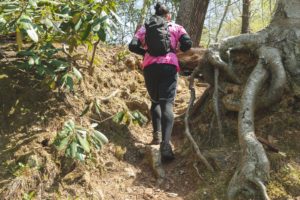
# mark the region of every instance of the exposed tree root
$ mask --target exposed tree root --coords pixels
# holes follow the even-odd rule
[[[194,80],[195,76],[199,73],[195,69],[191,76],[190,81],[190,83],[189,87],[191,96],[190,99],[188,107],[186,111],[184,120],[185,124],[185,133],[187,137],[192,144],[194,149],[195,149],[196,153],[199,158],[205,165],[210,171],[214,171],[213,167],[211,166],[207,160],[202,154],[197,144],[192,136],[190,132],[189,124],[188,119],[189,121],[189,117],[190,111],[193,105],[195,98]]]
[[[220,142],[222,142],[224,141],[224,137],[223,133],[221,120],[220,118],[219,103],[218,90],[219,86],[218,82],[219,76],[219,70],[220,69],[216,68],[214,70],[214,90],[213,99],[214,107],[214,111],[216,118],[218,129],[218,138]]]
[[[241,50],[243,49],[255,52],[256,49],[260,48],[261,45],[265,43],[268,36],[268,32],[265,29],[261,31],[253,34],[244,34],[237,36],[231,37],[224,39],[220,45],[220,55],[221,59],[227,62],[229,60],[228,51],[235,50]]]
[[[241,82],[237,76],[234,72],[232,68],[228,64],[221,60],[220,56],[218,51],[213,50],[209,50],[209,51],[207,54],[207,58],[210,64],[215,67],[221,70],[230,82],[237,84],[240,84]]]
[[[269,86],[269,87],[262,97],[261,96],[257,105],[258,108],[267,107],[279,101],[283,93],[285,84],[286,82],[286,75],[279,50],[275,48],[267,47],[261,47],[259,50],[259,55],[262,55],[261,59],[263,59],[264,65],[266,65],[268,70],[270,71],[271,76],[271,80]]]
[[[222,105],[218,105],[218,81],[228,82],[242,85],[239,77],[245,83],[244,91],[240,100],[240,94],[239,89],[231,89],[222,100],[234,101],[231,107],[224,105],[225,109],[231,112],[239,112],[238,125],[239,142],[242,150],[240,163],[228,187],[228,195],[229,199],[234,199],[241,194],[247,195],[247,199],[259,196],[259,199],[269,200],[265,185],[269,178],[270,165],[264,149],[262,145],[255,136],[254,117],[255,111],[262,108],[267,108],[278,102],[283,94],[287,79],[286,71],[288,72],[291,89],[295,96],[300,97],[300,52],[300,25],[299,21],[300,17],[300,0],[278,0],[276,4],[276,9],[273,17],[268,27],[254,34],[244,34],[223,40],[219,46],[215,45],[209,50],[199,53],[199,65],[194,72],[203,73],[204,80],[215,87],[213,95],[211,89],[206,90],[203,98],[199,99],[193,109],[193,116],[198,112],[204,110],[210,112],[210,104],[207,104],[207,99],[213,97],[213,106],[214,112],[209,131],[211,131],[212,124],[217,123],[220,129],[220,115],[218,107]],[[258,57],[258,62],[256,66],[248,78],[249,68],[249,66],[245,67],[245,71],[239,64],[237,70],[240,74],[236,75],[231,65],[230,52],[233,50],[245,50]],[[194,99],[191,98],[185,121],[188,126],[188,117],[189,111]],[[192,63],[189,59],[185,59],[185,64]],[[202,105],[208,106],[208,109],[203,109]],[[219,80],[218,79],[218,71],[221,75]],[[211,114],[205,113],[206,117]],[[239,59],[235,60],[240,64]],[[245,77],[248,77],[246,84]],[[192,97],[194,91],[191,90]]]
[[[262,58],[264,55],[262,51],[261,52],[262,54],[257,65],[251,74],[246,84],[245,89],[242,96],[241,104],[241,108],[239,113],[238,126],[239,138],[242,151],[241,165],[239,166],[230,182],[228,190],[228,199],[235,199],[236,195],[241,191],[245,190],[252,195],[255,195],[255,188],[253,188],[253,184],[259,187],[260,192],[263,199],[269,199],[266,192],[265,187],[260,186],[267,181],[269,177],[270,167],[268,159],[261,143],[257,139],[255,135],[254,122],[255,102],[262,86],[267,78],[268,74],[267,70],[263,67],[264,61]]]

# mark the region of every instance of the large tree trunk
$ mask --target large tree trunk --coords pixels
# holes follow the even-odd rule
[[[180,6],[176,22],[177,23],[185,27],[185,28],[191,37],[191,38],[193,42],[193,46],[199,46],[199,43],[201,39],[202,29],[203,31],[204,22],[207,10],[209,4],[209,0],[182,0],[180,4]]]
[[[250,32],[249,27],[250,29],[249,25],[250,17],[250,5],[251,1],[249,0],[243,0],[243,4],[242,19],[242,26],[241,31],[242,35],[244,33],[248,33]]]
[[[199,98],[200,103],[196,102],[194,108],[198,109],[190,112],[194,114],[191,118],[190,125],[195,128],[191,132],[204,134],[208,138],[211,128],[206,128],[216,126],[210,121],[214,121],[220,109],[227,111],[222,113],[222,123],[227,125],[236,126],[232,117],[232,112],[238,113],[238,129],[239,142],[241,149],[241,154],[240,163],[237,167],[236,172],[230,182],[228,189],[228,199],[235,199],[241,195],[245,195],[241,199],[269,199],[265,185],[268,182],[270,174],[270,164],[266,153],[262,145],[256,137],[255,118],[266,116],[268,109],[280,101],[285,88],[290,87],[291,96],[300,96],[300,0],[278,0],[275,9],[275,13],[268,27],[256,33],[250,34],[243,34],[238,36],[225,39],[217,46],[206,51],[206,54],[202,54],[195,70],[203,74],[205,80],[212,86],[205,101]],[[239,65],[232,61],[237,52],[241,52],[246,51],[248,55],[254,55],[247,62]],[[213,88],[218,88],[222,92],[219,96],[222,103],[215,107],[214,95]],[[219,86],[214,85],[219,82],[213,80],[219,77],[214,75],[215,69],[219,69],[220,75]],[[191,64],[183,59],[186,66]],[[199,127],[199,124],[206,124],[208,125]],[[264,111],[256,113],[257,110]],[[217,56],[219,51],[220,58]],[[234,98],[230,97],[234,94]],[[214,100],[206,100],[210,98]]]

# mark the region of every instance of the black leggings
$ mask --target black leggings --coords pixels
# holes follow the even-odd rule
[[[171,138],[171,135],[174,122],[173,105],[174,104],[163,100],[158,103],[156,103],[152,102],[151,108],[152,122],[153,127],[153,131],[156,132],[158,131],[162,133],[162,140],[166,142],[169,142]]]
[[[144,74],[147,90],[151,98],[152,103],[151,108],[152,123],[154,132],[162,132],[162,141],[169,142],[171,138],[171,135],[174,122],[173,106],[174,100],[176,94],[177,78],[177,71],[175,66],[166,64],[154,64],[149,66],[144,69]]]

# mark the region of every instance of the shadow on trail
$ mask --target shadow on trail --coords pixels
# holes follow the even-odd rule
[[[127,186],[129,187],[143,189],[144,193],[147,190],[153,191],[153,194],[138,193],[133,196],[128,197],[139,199],[174,199],[174,194],[176,199],[182,199],[192,192],[196,191],[198,186],[201,181],[192,165],[187,165],[187,161],[185,157],[180,154],[179,150],[183,144],[184,136],[180,133],[183,131],[182,127],[175,127],[176,129],[173,134],[172,141],[176,150],[175,154],[176,158],[173,162],[164,164],[162,166],[166,173],[166,177],[163,182],[159,184],[154,172],[149,161],[149,155],[143,153],[144,149],[143,145],[147,145],[147,142],[135,137],[136,134],[147,134],[146,132],[150,131],[145,128],[134,128],[123,125],[116,124],[111,121],[107,121],[98,129],[102,132],[109,138],[110,142],[124,149],[126,148],[126,152],[122,161],[129,164],[140,171],[136,174],[132,183]],[[136,143],[143,144],[141,147]]]
[[[55,94],[44,86],[41,81],[29,73],[19,70],[13,61],[8,62],[4,58],[0,62],[0,164],[0,186],[1,184],[1,180],[7,180],[14,175],[7,171],[5,164],[8,161],[14,158],[14,154],[22,147],[34,141],[48,127],[49,123],[56,117],[60,115],[64,115],[64,109],[62,109],[63,104],[55,97]]]

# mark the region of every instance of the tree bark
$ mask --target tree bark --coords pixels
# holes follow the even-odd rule
[[[177,23],[185,27],[185,28],[189,34],[193,42],[193,46],[195,47],[199,46],[199,42],[200,42],[206,14],[209,3],[209,0],[182,0],[180,4],[180,6],[176,22]]]
[[[287,79],[292,90],[288,92],[290,96],[300,96],[300,22],[300,0],[277,0],[275,13],[269,25],[264,29],[256,33],[250,34],[244,34],[237,36],[224,39],[219,45],[215,45],[218,50],[213,54],[207,54],[199,62],[197,69],[205,66],[212,67],[218,67],[220,70],[220,91],[222,91],[222,99],[229,97],[233,92],[235,96],[230,103],[223,101],[223,108],[227,111],[239,113],[238,122],[238,128],[239,142],[241,149],[241,156],[240,163],[237,167],[236,172],[230,182],[228,189],[228,199],[232,200],[237,199],[260,199],[269,200],[265,184],[268,182],[270,173],[270,165],[266,152],[256,136],[255,122],[260,123],[261,121],[255,119],[263,112],[264,117],[267,110],[260,109],[272,107],[281,100],[287,86]],[[207,120],[208,113],[211,113],[212,101],[207,101],[192,121],[191,124],[198,128],[192,132],[202,133],[206,136],[209,131],[209,120]],[[241,55],[236,55],[240,58],[232,60],[234,52],[240,52],[240,51],[252,56],[251,60],[243,61]],[[236,126],[231,115],[224,112],[225,116],[221,119],[231,126]],[[233,81],[235,76],[240,79],[242,84],[238,86],[233,82],[234,85],[228,85],[231,76]],[[236,105],[234,110],[228,110],[226,104]],[[207,80],[212,75],[203,73],[204,80]],[[205,124],[205,126],[197,127],[198,124]],[[217,60],[220,65],[215,65]],[[241,63],[234,64],[240,60]],[[212,93],[209,97],[213,98]],[[254,112],[259,109],[260,112]]]
[[[249,33],[250,31],[249,23],[250,19],[250,2],[251,4],[250,0],[243,0],[243,4],[242,19],[242,26],[241,31],[242,35],[244,33]]]

